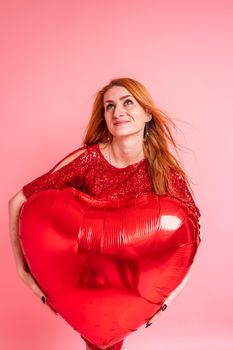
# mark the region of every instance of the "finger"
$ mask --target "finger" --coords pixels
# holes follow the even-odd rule
[[[168,305],[167,306],[167,301],[166,299],[166,304],[163,304],[156,314],[153,317],[147,321],[146,328],[148,327],[156,320],[160,317],[162,312],[165,310],[166,310],[166,309]]]
[[[57,312],[48,304],[46,295],[45,294],[38,285],[33,277],[30,273],[27,273],[26,281],[27,285],[31,288],[35,295],[39,297],[42,301],[49,309],[53,314],[57,315]]]
[[[35,295],[39,297],[40,298],[45,295],[44,293],[38,285],[33,277],[30,273],[27,273],[25,277],[25,283],[31,288]]]

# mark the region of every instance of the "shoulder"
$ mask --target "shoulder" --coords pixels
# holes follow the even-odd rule
[[[185,183],[187,186],[188,182],[187,184],[187,179],[185,178],[181,172],[174,168],[170,168],[170,177],[172,181],[174,184],[179,183],[184,185]]]
[[[83,146],[78,148],[67,155],[61,160],[57,163],[51,171],[51,173],[53,173],[79,158],[81,155],[89,153],[95,149],[97,145],[98,144],[94,144],[90,146],[83,145],[85,146]]]
[[[199,209],[196,205],[193,196],[194,193],[190,185],[188,180],[178,171],[176,169],[172,169],[171,172],[172,184],[178,198],[184,201],[196,214],[198,218],[201,216],[200,210]]]

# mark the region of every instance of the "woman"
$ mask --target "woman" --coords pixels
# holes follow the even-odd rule
[[[175,157],[170,153],[169,144],[178,150],[169,127],[169,123],[175,126],[168,116],[156,107],[151,97],[145,87],[137,81],[129,78],[120,78],[113,80],[98,92],[94,101],[92,113],[83,142],[84,146],[74,151],[64,158],[47,173],[37,178],[25,186],[14,196],[9,201],[10,236],[16,264],[19,275],[22,279],[45,304],[46,297],[31,275],[21,249],[18,237],[18,219],[21,206],[24,201],[34,193],[52,188],[61,189],[65,187],[75,187],[98,199],[109,200],[116,200],[125,196],[154,192],[158,194],[169,194],[182,200],[191,208],[199,219],[200,213],[193,200],[189,183],[186,174]],[[122,348],[123,341],[107,348],[117,350]],[[99,349],[84,338],[88,349]],[[173,296],[181,289],[181,284]]]

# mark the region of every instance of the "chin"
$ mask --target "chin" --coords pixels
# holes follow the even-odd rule
[[[114,137],[122,137],[133,136],[138,134],[142,131],[140,130],[120,130],[118,131],[114,130],[114,132],[110,132],[113,136]]]

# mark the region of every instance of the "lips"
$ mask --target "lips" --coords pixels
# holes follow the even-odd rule
[[[127,120],[123,121],[118,121],[114,122],[114,125],[117,125],[115,126],[125,124],[129,122],[130,121]]]

